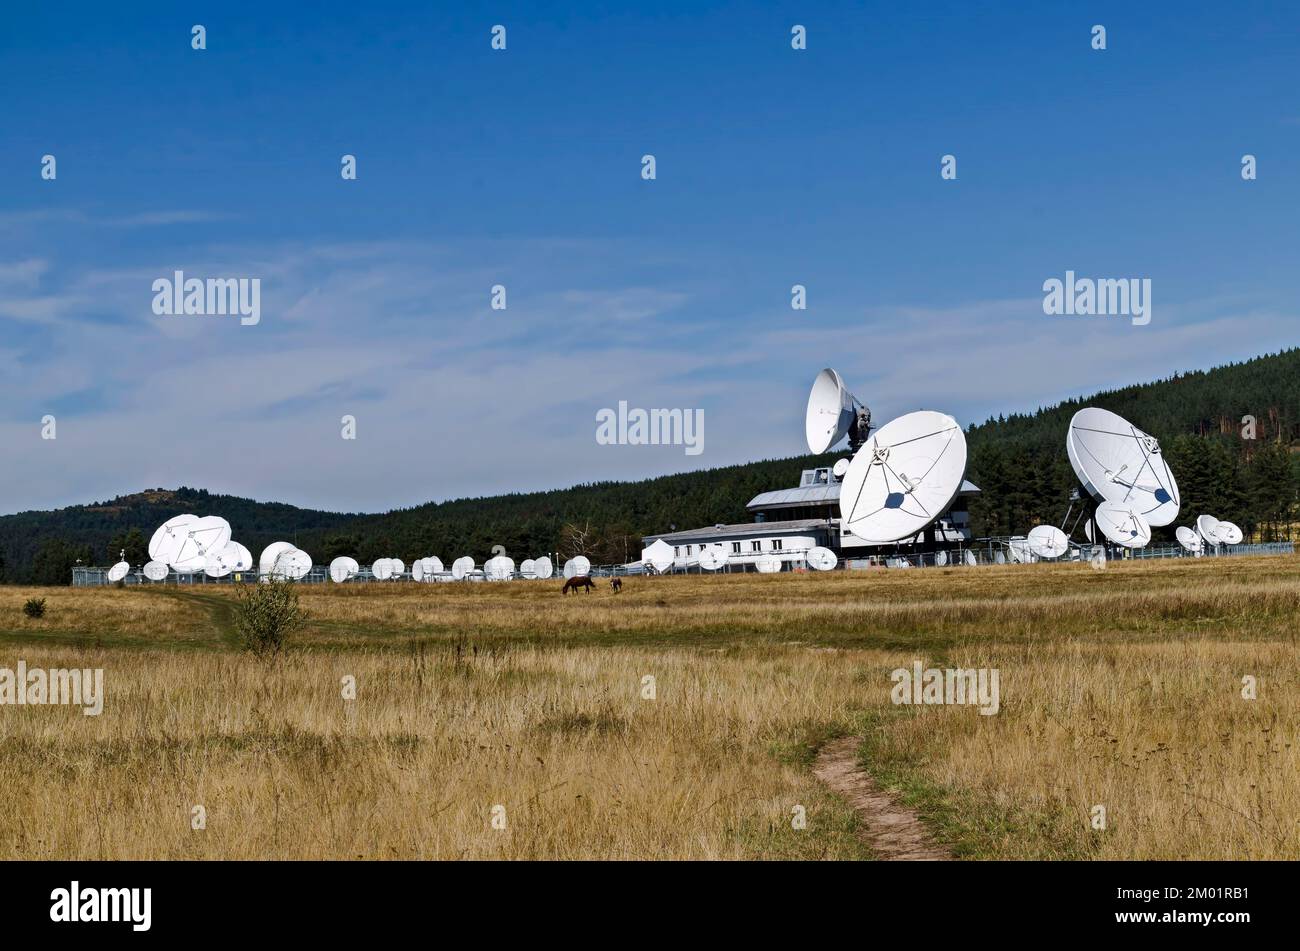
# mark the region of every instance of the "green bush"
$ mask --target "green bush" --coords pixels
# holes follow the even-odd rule
[[[23,609],[25,615],[30,618],[40,618],[44,616],[46,607],[46,598],[29,598],[25,603]]]
[[[289,637],[302,624],[302,614],[293,581],[271,578],[256,584],[241,586],[236,614],[236,629],[242,648],[260,656],[274,656],[284,648]]]

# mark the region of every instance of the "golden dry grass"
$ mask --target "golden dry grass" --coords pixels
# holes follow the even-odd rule
[[[223,629],[231,591],[213,586],[191,592],[46,589],[50,613],[39,623],[20,618],[23,589],[0,589],[1,666],[103,666],[109,698],[101,718],[64,708],[0,707],[0,858],[324,857],[707,858],[862,856],[850,814],[810,778],[812,746],[838,731],[861,733],[871,768],[919,808],[959,854],[973,857],[1300,858],[1296,620],[1300,599],[1300,559],[1260,558],[1118,564],[1101,573],[1075,565],[776,576],[632,579],[624,592],[560,597],[557,584],[304,586],[302,647],[269,667],[233,652]],[[915,660],[934,666],[998,667],[1002,712],[981,717],[973,707],[894,707],[889,672]],[[1258,677],[1259,699],[1241,699],[1242,676]],[[1089,828],[1089,809],[1106,806],[1108,829]],[[207,830],[190,830],[190,808],[207,808]],[[357,700],[340,697],[340,677],[357,677]],[[790,828],[793,806],[808,808],[808,829]],[[505,806],[506,830],[490,828],[490,809]],[[657,699],[640,698],[645,675],[656,678]]]

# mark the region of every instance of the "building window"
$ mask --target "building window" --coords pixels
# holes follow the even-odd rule
[[[742,546],[741,542],[732,542],[732,552],[735,554],[740,554],[742,551]]]
[[[692,547],[694,546],[689,545],[687,546],[686,547],[686,553],[687,557],[691,556],[692,552]]]
[[[674,553],[675,557],[680,557],[680,547],[678,546],[674,546]]]
[[[751,551],[756,552],[760,552],[762,549],[762,544],[761,540],[755,540],[751,542]]]
[[[781,539],[773,539],[771,543],[771,550],[776,551],[782,550],[783,543]]]

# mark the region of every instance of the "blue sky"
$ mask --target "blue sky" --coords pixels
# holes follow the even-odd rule
[[[641,476],[800,453],[805,390],[820,367],[834,364],[881,420],[918,408],[944,409],[966,423],[1084,393],[1255,355],[1297,343],[1296,207],[1300,207],[1300,14],[1286,4],[678,4],[131,4],[10,5],[0,17],[0,87],[5,89],[0,208],[0,512],[56,506],[179,483],[317,507],[373,511],[445,498]],[[151,283],[180,267],[190,276],[261,278],[262,323],[154,316]],[[1070,268],[1084,276],[1152,279],[1153,322],[1045,317],[1041,284]],[[704,408],[705,448],[597,445],[595,413],[623,399],[634,407]],[[1258,156],[1259,180],[1241,180],[1242,154]],[[808,310],[790,310],[793,283],[808,286]],[[358,180],[339,178],[342,154],[357,155]],[[957,181],[940,180],[941,155],[957,156]],[[790,49],[791,25],[807,26],[808,50]],[[490,310],[489,288],[507,286],[507,310]],[[1107,26],[1107,50],[1090,49],[1092,24]],[[490,50],[490,29],[506,25],[508,50]],[[207,27],[207,50],[189,48],[193,23]],[[57,180],[40,180],[41,155],[57,158]],[[357,440],[340,439],[341,415],[357,417]],[[657,180],[640,179],[642,154],[656,155]],[[56,415],[58,439],[40,439],[40,418]]]

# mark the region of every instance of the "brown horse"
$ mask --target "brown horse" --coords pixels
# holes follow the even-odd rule
[[[576,576],[565,581],[562,590],[562,594],[567,594],[571,588],[575,592],[581,587],[585,587],[586,593],[590,593],[591,589],[597,585],[589,576]]]
[[[622,586],[622,580],[617,577],[613,577],[610,582],[611,588],[613,592],[617,593],[621,592]]]

